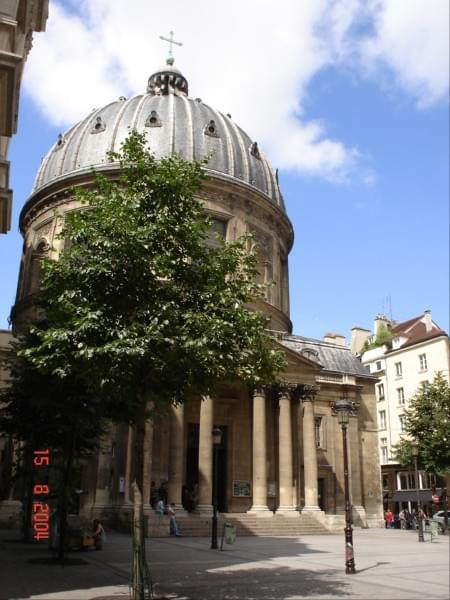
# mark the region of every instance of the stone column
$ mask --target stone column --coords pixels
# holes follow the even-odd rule
[[[317,451],[315,437],[314,408],[314,399],[315,395],[318,390],[315,386],[303,386],[303,390],[301,397],[304,409],[303,418],[303,440],[304,462],[305,505],[302,510],[305,511],[319,511],[318,498],[318,478]]]
[[[184,432],[184,405],[170,406],[170,437],[169,460],[168,502],[175,503],[178,515],[183,510],[182,499],[183,469]]]
[[[353,515],[353,521],[355,525],[361,526],[367,526],[366,517],[366,511],[363,505],[362,496],[361,464],[360,457],[360,437],[358,416],[354,417],[350,417],[348,429],[348,437],[349,471],[350,489],[350,493]]]
[[[214,412],[214,404],[213,399],[208,396],[202,399],[200,406],[199,448],[199,476],[198,499],[197,509],[201,512],[212,513],[213,465],[213,443],[212,436]]]
[[[145,424],[144,449],[144,462],[143,485],[143,501],[144,507],[148,508],[150,504],[150,492],[152,468],[152,457],[153,435],[153,419],[148,419]]]
[[[276,513],[281,513],[285,512],[290,513],[296,510],[293,501],[293,456],[291,406],[290,393],[286,390],[281,393],[279,400],[279,492],[280,504]]]
[[[253,480],[252,485],[253,503],[250,512],[254,512],[272,514],[269,510],[267,504],[267,446],[266,440],[267,436],[266,431],[266,403],[265,392],[263,388],[256,388],[253,394],[253,454],[252,458],[253,466]]]

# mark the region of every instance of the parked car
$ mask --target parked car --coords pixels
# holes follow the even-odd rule
[[[432,518],[436,521],[438,522],[439,533],[443,533],[444,531],[445,510],[440,510],[435,513]],[[450,521],[450,511],[447,511],[448,523],[449,525]]]

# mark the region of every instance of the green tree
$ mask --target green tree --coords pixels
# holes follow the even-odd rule
[[[410,400],[408,407],[405,411],[405,433],[407,437],[394,447],[393,452],[394,458],[404,465],[410,467],[413,463],[410,440],[417,440],[419,447],[418,461],[420,468],[430,473],[442,476],[449,473],[450,469],[450,386],[440,371],[435,376],[433,382],[429,384],[422,384]]]
[[[270,383],[285,366],[283,353],[275,349],[273,341],[265,332],[268,320],[261,314],[248,309],[249,303],[264,293],[264,286],[255,283],[257,258],[250,250],[249,236],[211,249],[206,243],[209,222],[197,194],[203,181],[203,164],[184,161],[176,156],[157,161],[147,149],[144,136],[133,130],[123,145],[121,153],[109,156],[121,166],[116,179],[96,175],[93,187],[74,190],[82,209],[66,215],[61,237],[65,240],[65,249],[57,261],[45,260],[39,305],[49,324],[46,328],[34,327],[33,332],[40,342],[23,353],[35,366],[63,379],[69,377],[82,378],[88,388],[101,399],[106,417],[134,425],[136,431],[134,539],[133,580],[134,598],[144,598],[144,573],[145,565],[142,506],[143,476],[143,450],[146,420],[170,405],[184,402],[195,395],[212,394],[220,382],[231,379],[251,383]]]
[[[362,354],[367,351],[385,345],[389,348],[391,348],[394,335],[391,330],[389,325],[388,326],[383,323],[381,323],[378,331],[374,340],[370,343],[366,340],[360,352]]]

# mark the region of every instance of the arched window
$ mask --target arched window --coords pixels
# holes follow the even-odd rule
[[[252,245],[252,250],[256,253],[257,261],[257,267],[258,273],[256,277],[256,282],[261,284],[266,283],[266,284],[271,283],[273,279],[272,248],[272,238],[264,233],[257,231],[258,232],[253,231],[254,239]],[[272,287],[267,287],[265,291],[265,300],[270,303],[272,300]]]
[[[32,294],[38,290],[40,286],[42,275],[42,260],[46,255],[49,247],[48,243],[45,239],[41,239],[36,247],[33,251],[31,257],[29,269],[28,286],[28,294]]]
[[[220,245],[220,237],[226,240],[227,221],[210,216],[211,226],[208,231],[208,235],[206,241],[206,246],[213,248],[218,248]]]

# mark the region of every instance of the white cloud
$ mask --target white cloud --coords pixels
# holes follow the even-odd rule
[[[362,55],[367,61],[369,67],[378,71],[387,65],[392,70],[397,85],[416,98],[418,107],[425,108],[442,101],[448,102],[449,76],[449,0],[407,0],[377,0],[372,2],[375,26],[375,34],[362,45]]]
[[[408,9],[404,8],[400,20],[399,0],[365,2],[361,0],[277,0],[230,0],[225,4],[216,0],[176,0],[156,6],[146,0],[113,1],[105,0],[67,0],[64,5],[55,1],[50,4],[50,14],[46,33],[37,35],[26,68],[24,87],[50,121],[64,129],[83,117],[92,109],[121,96],[145,92],[147,77],[163,63],[168,51],[158,36],[171,28],[183,43],[183,49],[175,48],[176,62],[188,79],[192,96],[201,98],[213,107],[228,113],[260,144],[275,166],[315,174],[335,180],[343,180],[356,172],[363,181],[369,176],[360,164],[363,153],[328,135],[326,123],[306,119],[304,108],[312,78],[324,67],[358,65],[375,75],[379,64],[389,64],[399,83],[410,93],[417,94],[422,105],[436,101],[445,86],[442,76],[442,59],[437,65],[435,54],[441,51],[442,26],[437,18],[424,16],[422,22],[426,32],[421,37],[421,61],[411,56],[420,14],[427,13],[429,2],[408,0]],[[372,24],[372,34],[355,32],[355,27],[365,19]],[[433,0],[440,5],[447,1]]]

